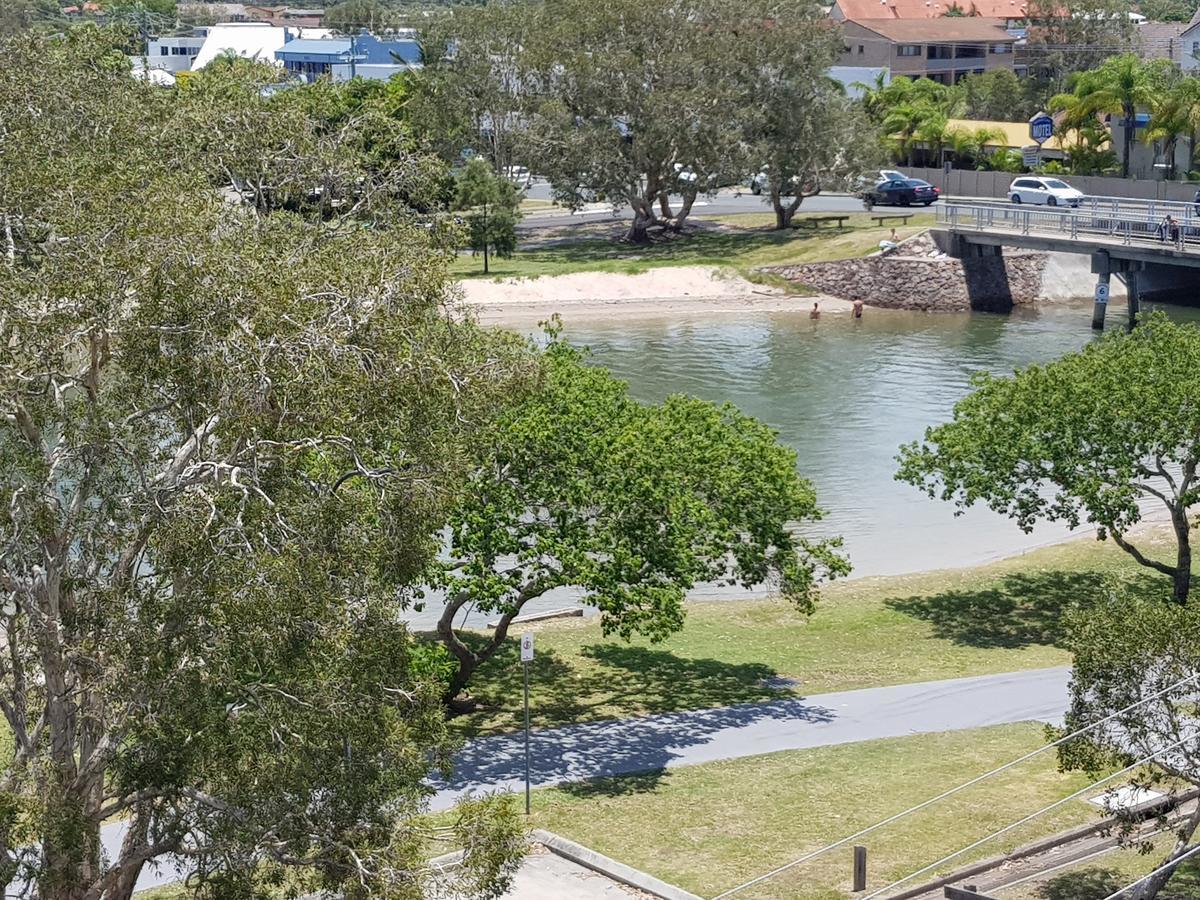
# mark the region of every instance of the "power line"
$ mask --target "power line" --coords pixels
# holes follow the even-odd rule
[[[1128,891],[1139,886],[1152,877],[1174,868],[1186,859],[1200,852],[1200,843],[1190,850],[1171,861],[1161,866],[1127,886],[1109,895],[1103,900],[1116,900]]]
[[[962,848],[890,884],[867,895],[861,900],[872,900],[925,874],[930,872],[968,852],[977,848],[1032,821],[1040,816],[1057,808],[1097,788],[1104,783],[1137,769],[1162,754],[1194,739],[1194,733],[1183,739],[1161,749],[1118,771],[1110,774],[1061,799]]]
[[[919,804],[809,853],[793,861],[717,895],[713,900],[723,900],[831,851],[844,846],[879,829],[946,799],[983,781],[1023,763],[1045,752],[1092,731],[1148,702],[1159,698],[1188,682],[1200,677],[1200,673],[1194,673],[1163,689],[1072,733],[1028,753],[1019,758],[961,784]]]

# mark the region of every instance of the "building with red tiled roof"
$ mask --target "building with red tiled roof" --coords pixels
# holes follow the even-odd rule
[[[864,67],[888,67],[892,76],[925,77],[947,84],[953,84],[970,74],[977,74],[1000,68],[1014,69],[1014,47],[1018,39],[1005,29],[1004,20],[970,17],[942,17],[937,19],[874,19],[845,21],[842,26],[845,49],[838,65]]]
[[[956,9],[965,15],[949,17],[958,19],[974,17],[1010,21],[1024,20],[1028,14],[1028,0],[948,0],[835,0],[830,12],[831,17],[838,21],[891,20],[926,20],[943,18],[952,9]]]

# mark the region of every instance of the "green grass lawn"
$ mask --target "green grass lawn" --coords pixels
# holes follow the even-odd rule
[[[684,630],[660,644],[603,638],[597,619],[567,619],[514,628],[511,641],[480,672],[471,689],[481,708],[454,721],[466,735],[519,729],[521,680],[517,635],[530,627],[537,632],[537,657],[531,668],[532,722],[537,727],[757,701],[781,696],[781,691],[763,686],[761,680],[781,676],[800,681],[794,692],[801,695],[1070,664],[1063,645],[1061,612],[1073,602],[1086,602],[1100,590],[1106,578],[1123,578],[1166,589],[1166,580],[1143,569],[1108,542],[1080,540],[1045,548],[978,568],[855,580],[826,586],[815,614],[807,620],[778,600],[689,603]],[[1149,550],[1165,556],[1170,545],[1164,532],[1146,543]]]
[[[888,235],[890,227],[877,227],[866,213],[850,214],[849,226],[842,231],[830,226],[775,231],[770,227],[774,217],[756,213],[721,217],[722,230],[701,230],[641,247],[602,237],[583,238],[519,251],[509,259],[491,259],[489,278],[550,276],[583,271],[597,271],[636,274],[658,267],[691,265],[724,266],[744,273],[761,266],[831,260],[863,256],[877,249],[879,241]],[[451,265],[451,274],[459,278],[482,277],[482,258],[460,254]],[[897,230],[902,239],[928,228],[934,220],[930,213],[915,214],[908,226]]]
[[[769,755],[675,769],[646,775],[597,780],[534,793],[533,823],[707,898],[913,805],[1044,744],[1043,728],[1030,723],[962,732],[916,736]],[[877,889],[1089,784],[1087,776],[1059,773],[1053,751],[866,837],[869,885]],[[845,846],[738,896],[751,900],[839,900],[850,897],[851,849]],[[1096,817],[1096,810],[1081,800],[1070,803],[958,860],[951,868],[1010,849]]]

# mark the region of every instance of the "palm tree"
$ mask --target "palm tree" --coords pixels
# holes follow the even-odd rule
[[[986,153],[986,147],[990,144],[1003,140],[1004,136],[999,130],[983,127],[970,131],[961,127],[956,127],[948,132],[946,142],[948,147],[954,154],[956,161],[961,162],[968,159],[977,164]]]
[[[1134,54],[1124,54],[1107,60],[1097,68],[1079,74],[1070,95],[1056,95],[1050,105],[1066,109],[1082,122],[1087,116],[1104,113],[1121,116],[1123,125],[1123,157],[1121,163],[1123,177],[1128,177],[1134,137],[1137,108],[1149,106],[1161,84],[1160,68],[1142,63]]]
[[[1168,179],[1175,179],[1175,153],[1179,138],[1185,135],[1189,137],[1190,143],[1189,150],[1194,156],[1197,130],[1200,126],[1200,80],[1193,77],[1176,78],[1169,88],[1156,94],[1150,103],[1151,114],[1144,138],[1148,142],[1161,143],[1166,162]]]
[[[939,112],[930,110],[918,126],[914,134],[915,139],[923,144],[932,160],[932,165],[941,166],[943,151],[948,141],[947,118]]]
[[[881,125],[881,132],[885,140],[892,144],[897,160],[911,166],[912,146],[917,131],[926,117],[927,109],[908,103],[903,103],[888,110]]]

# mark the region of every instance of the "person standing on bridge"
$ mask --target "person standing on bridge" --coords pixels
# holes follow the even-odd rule
[[[1193,201],[1194,203],[1194,211],[1197,216],[1200,217],[1200,188],[1198,188],[1195,193]]]
[[[1173,242],[1177,243],[1179,238],[1179,226],[1176,220],[1169,214],[1167,214],[1158,229],[1160,241],[1165,242],[1169,239]]]

